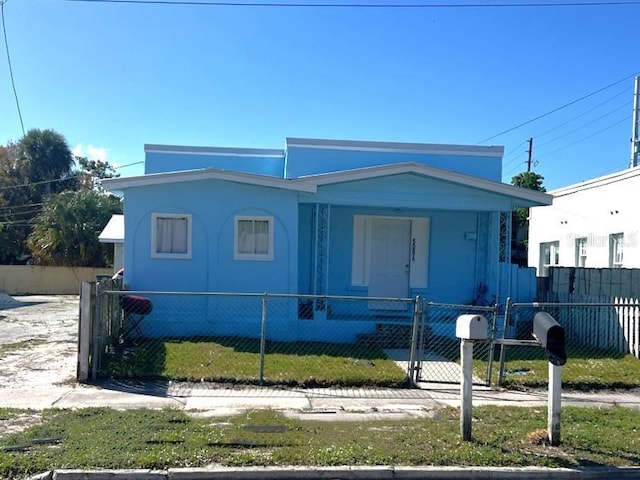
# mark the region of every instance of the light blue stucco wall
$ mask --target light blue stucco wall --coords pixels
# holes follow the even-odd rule
[[[171,153],[146,151],[145,162],[145,174],[190,170],[206,168],[215,168],[239,172],[273,176],[282,178],[284,174],[284,157],[262,156],[222,155],[211,155],[173,152]]]
[[[308,148],[291,146],[287,149],[285,174],[287,178],[296,178],[301,176],[397,163],[414,162],[442,169],[449,170],[481,178],[500,182],[502,174],[502,157],[459,155],[441,155],[418,153],[411,153],[388,151],[384,152],[347,150],[336,150],[320,148]]]
[[[296,192],[213,180],[185,183],[177,183],[133,188],[125,192],[125,282],[137,290],[263,292],[267,289],[272,292],[287,293],[296,289],[297,281],[298,235],[298,208]],[[188,213],[193,215],[192,259],[160,259],[151,257],[151,215],[155,213]],[[265,215],[274,217],[274,261],[233,260],[234,220],[235,215]]]
[[[477,231],[477,214],[473,212],[451,212],[432,210],[413,210],[369,209],[346,207],[332,207],[331,212],[329,277],[328,284],[328,293],[332,295],[367,296],[368,292],[367,287],[351,285],[351,275],[354,215],[374,215],[394,217],[425,217],[430,219],[428,266],[428,287],[410,289],[410,296],[420,295],[429,301],[453,303],[470,302],[474,297],[476,286],[476,241],[465,239],[465,233]],[[300,283],[302,289],[309,289],[311,262],[300,264]],[[300,245],[308,242],[301,238]]]

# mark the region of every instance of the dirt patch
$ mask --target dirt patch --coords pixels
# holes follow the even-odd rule
[[[41,423],[42,417],[41,412],[30,410],[25,412],[0,414],[0,438],[1,438],[9,434],[19,432],[25,430],[30,427]]]
[[[61,296],[24,296],[8,297],[13,301],[0,302],[0,388],[31,387],[43,387],[75,381],[77,361],[77,346],[79,303],[78,296],[63,295]]]

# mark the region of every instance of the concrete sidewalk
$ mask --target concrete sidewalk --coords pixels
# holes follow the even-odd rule
[[[0,407],[29,408],[34,409],[57,408],[108,407],[125,409],[170,407],[194,411],[205,411],[212,415],[235,413],[251,409],[271,409],[289,412],[293,415],[313,416],[333,420],[336,416],[359,419],[365,414],[382,418],[424,416],[442,406],[460,406],[459,386],[450,384],[422,384],[416,389],[346,388],[337,387],[321,388],[234,386],[206,383],[115,381],[106,381],[96,385],[73,384],[52,386],[45,389],[32,387],[0,388]],[[525,392],[494,389],[482,386],[474,386],[473,405],[547,406],[547,391],[531,391]],[[600,406],[623,406],[640,409],[640,391],[563,392],[563,405]]]

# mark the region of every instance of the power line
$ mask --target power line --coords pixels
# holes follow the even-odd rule
[[[538,159],[552,154],[565,149],[576,144],[594,137],[630,119],[632,115],[627,115],[626,117],[610,125],[587,136],[566,145],[550,152],[545,153],[537,156]]]
[[[577,99],[571,101],[563,105],[531,119],[493,135],[478,142],[475,144],[481,144],[518,129],[566,108],[593,96],[599,93],[623,82],[637,75],[637,72],[634,73],[612,83],[606,86],[600,88],[592,92]],[[68,0],[71,1],[77,1],[75,0]],[[80,1],[86,1],[84,0],[77,0]]]
[[[4,11],[4,5],[9,0],[5,0],[0,2],[0,9],[2,21],[3,34],[7,58],[9,72],[14,95],[19,118],[22,132],[24,137],[25,134],[24,125],[15,84],[11,61],[9,48],[7,38]]]
[[[532,135],[535,139],[545,135],[566,125],[573,122],[578,119],[590,113],[604,105],[623,95],[628,94],[628,88],[626,87],[619,92],[594,106],[575,116],[566,121],[561,123],[542,132],[537,134]]]
[[[35,182],[29,182],[21,184],[8,186],[0,187],[0,191],[3,190],[26,187],[35,185],[51,183],[62,182],[78,178],[83,174],[78,174],[63,178],[50,180],[46,180]]]
[[[640,5],[640,0],[618,1],[571,1],[559,2],[545,1],[518,3],[397,3],[309,3],[299,2],[295,3],[273,2],[227,1],[197,1],[189,0],[185,1],[173,0],[63,0],[74,2],[101,3],[142,4],[157,5],[192,6],[233,7],[285,8],[337,8],[372,9],[431,9],[454,8],[525,8],[568,7],[613,6]]]
[[[0,207],[0,210],[12,210],[18,208],[36,207],[45,205],[42,203],[32,203],[30,204],[25,204],[10,206],[6,206]],[[3,213],[1,212],[0,212],[1,215]]]
[[[537,145],[538,148],[549,144],[566,137],[583,129],[623,109],[628,108],[628,102],[624,102],[626,103],[622,105],[612,110],[611,110],[595,119],[583,124],[576,128],[559,136],[553,138],[547,141]]]

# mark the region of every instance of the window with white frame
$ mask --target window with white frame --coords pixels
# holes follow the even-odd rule
[[[188,214],[158,213],[153,213],[151,219],[152,223],[151,228],[151,256],[154,258],[160,258],[183,259],[191,258],[192,240],[192,216]]]
[[[274,246],[273,217],[263,216],[235,216],[234,260],[261,260],[266,261],[273,260],[274,255],[273,250]]]
[[[575,267],[586,267],[587,251],[587,237],[579,237],[581,238],[576,238],[575,242],[576,254],[576,258]]]
[[[610,268],[622,268],[623,264],[623,249],[624,237],[623,233],[610,234]]]
[[[557,266],[560,264],[559,259],[559,241],[552,242],[540,243],[540,272],[541,276],[548,276],[549,272],[549,267]]]

